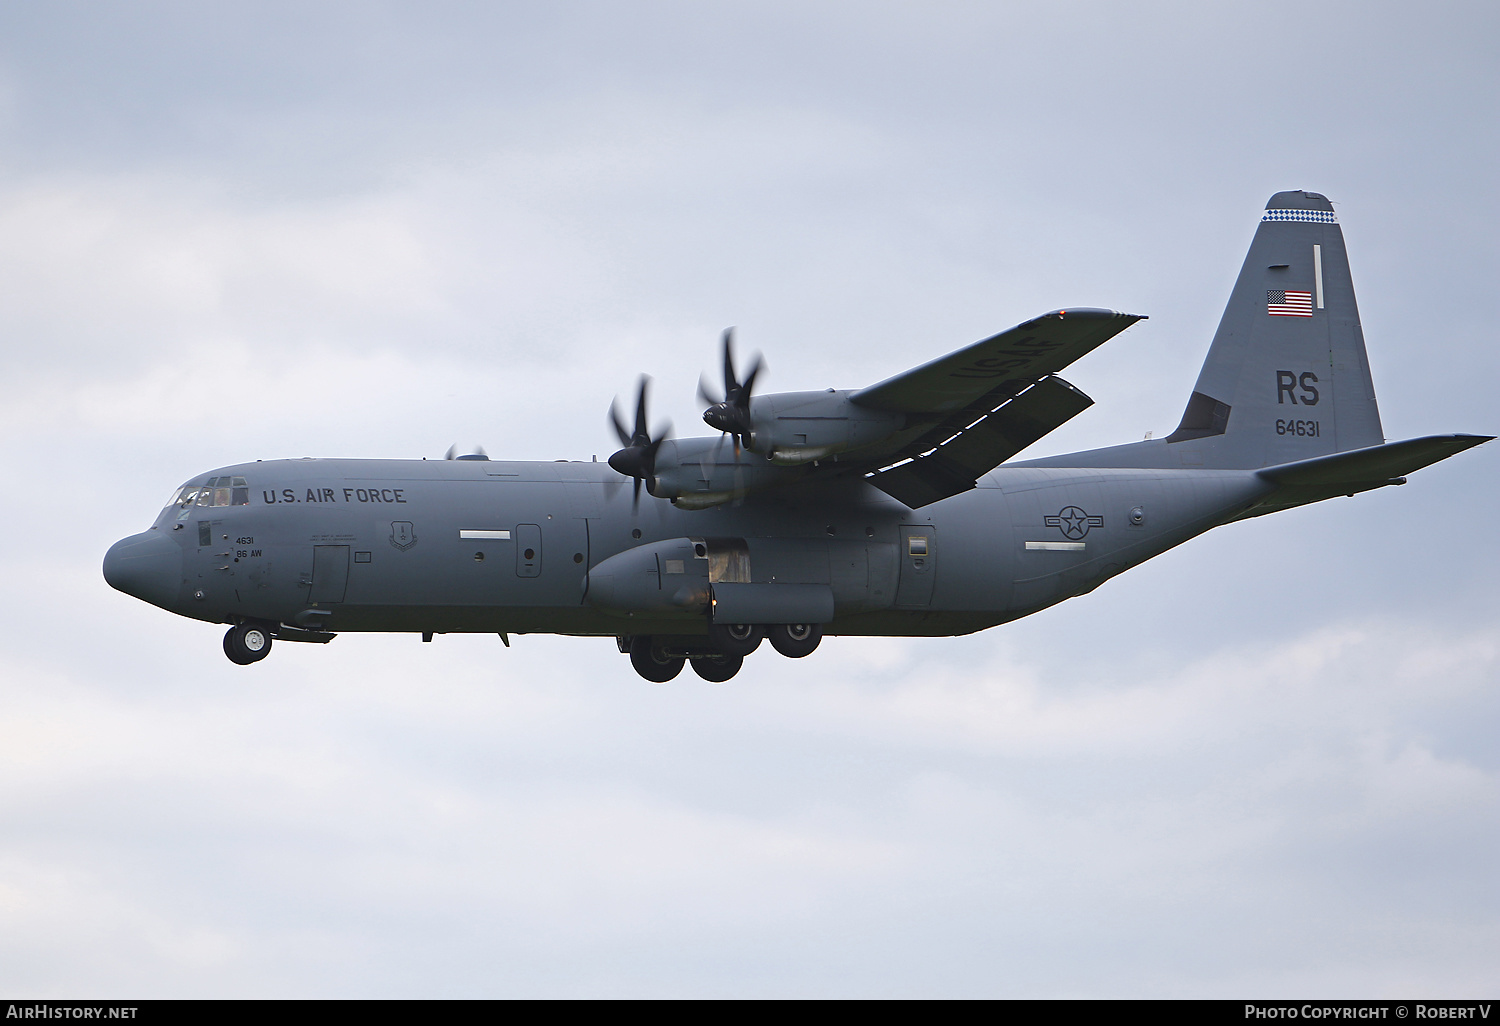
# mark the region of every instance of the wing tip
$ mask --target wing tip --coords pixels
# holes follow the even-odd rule
[[[1080,320],[1098,320],[1125,319],[1133,322],[1150,318],[1146,315],[1139,315],[1105,308],[1071,307],[1045,313],[1025,323],[1032,324],[1046,320]]]

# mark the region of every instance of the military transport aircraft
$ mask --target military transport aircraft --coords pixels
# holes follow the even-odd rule
[[[448,460],[285,459],[228,466],[197,476],[177,490],[150,530],[116,542],[104,559],[104,577],[114,588],[184,616],[229,626],[223,650],[236,664],[259,662],[277,641],[325,643],[343,631],[444,632],[543,633],[611,637],[648,681],[669,681],[688,663],[706,681],[728,681],[765,638],[782,656],[807,657],[825,635],[950,636],[999,625],[1092,590],[1109,578],[1218,525],[1405,481],[1405,475],[1487,440],[1490,436],[1438,435],[1388,443],[1383,436],[1341,230],[1333,207],[1323,195],[1291,190],[1270,199],[1178,428],[1165,438],[1022,462],[1006,462],[1093,403],[1057,373],[1141,318],[1102,309],[1059,309],[866,388],[754,395],[758,363],[739,379],[727,332],[723,344],[723,393],[703,415],[718,437],[673,440],[648,426],[646,381],[642,378],[631,425],[611,410],[622,447],[604,464],[515,462],[450,451]]]

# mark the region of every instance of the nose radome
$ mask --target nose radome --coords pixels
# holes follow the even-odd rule
[[[164,609],[175,605],[181,582],[183,554],[177,544],[157,531],[148,531],[119,540],[107,551],[103,565],[103,574],[108,584],[118,590]]]

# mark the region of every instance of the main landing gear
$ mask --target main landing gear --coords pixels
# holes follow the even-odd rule
[[[628,650],[632,664],[638,674],[646,680],[658,683],[664,683],[673,679],[681,672],[685,661],[684,656],[671,654],[665,646],[658,639],[648,636],[637,636],[629,640]]]
[[[768,627],[768,634],[771,645],[782,655],[791,658],[801,658],[811,654],[819,645],[822,634],[821,626],[814,624],[778,624]]]
[[[817,648],[822,636],[821,624],[710,624],[707,636],[637,636],[618,639],[620,650],[628,653],[635,671],[648,681],[664,683],[677,677],[689,660],[694,671],[702,679],[716,683],[728,681],[740,670],[745,657],[756,651],[764,637],[782,655],[792,658],[805,657]]]
[[[233,662],[239,665],[248,665],[264,658],[269,654],[272,646],[272,635],[264,628],[251,624],[241,624],[230,628],[224,637],[223,646],[226,656]]]

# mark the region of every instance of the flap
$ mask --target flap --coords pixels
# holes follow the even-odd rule
[[[870,474],[868,481],[913,509],[975,487],[977,478],[1025,449],[1093,404],[1093,400],[1063,379],[1051,375],[935,447],[921,440],[916,447],[929,450],[913,456],[911,461]]]

